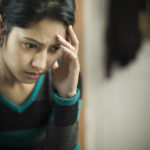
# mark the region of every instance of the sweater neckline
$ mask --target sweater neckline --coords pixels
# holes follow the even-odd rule
[[[39,92],[41,85],[42,87],[43,80],[45,76],[44,73],[37,81],[34,88],[31,93],[27,99],[23,104],[19,105],[15,104],[8,99],[2,94],[0,92],[0,101],[4,103],[6,106],[15,111],[19,113],[21,113],[29,107],[35,100]]]

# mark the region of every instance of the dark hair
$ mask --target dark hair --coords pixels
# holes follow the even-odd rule
[[[75,19],[75,14],[74,16],[75,8],[75,0],[2,0],[2,2],[0,8],[0,14],[2,15],[3,23],[7,28],[6,34],[8,35],[12,28],[13,27],[15,26],[25,28],[29,27],[37,23],[42,20],[42,19],[47,18],[53,19],[64,23],[67,27],[69,24],[74,25]]]

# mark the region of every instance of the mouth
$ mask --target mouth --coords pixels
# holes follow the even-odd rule
[[[41,73],[37,73],[29,72],[25,72],[27,76],[31,79],[37,79],[43,74]]]

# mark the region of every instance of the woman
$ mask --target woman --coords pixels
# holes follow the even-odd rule
[[[80,68],[78,57],[78,51],[79,43],[75,33],[72,27],[74,23],[74,18],[75,4],[74,0],[2,0],[0,8],[0,16],[1,14],[0,27],[0,90],[0,150],[44,150],[48,149],[55,150],[69,150],[80,149],[77,142],[78,134],[78,120],[81,101],[80,94],[80,89],[78,83]]]

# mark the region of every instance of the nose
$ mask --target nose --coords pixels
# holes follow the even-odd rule
[[[45,70],[46,66],[47,58],[47,53],[45,52],[39,52],[41,53],[37,53],[34,58],[32,62],[32,67],[34,67],[38,72],[42,71],[41,72]]]

